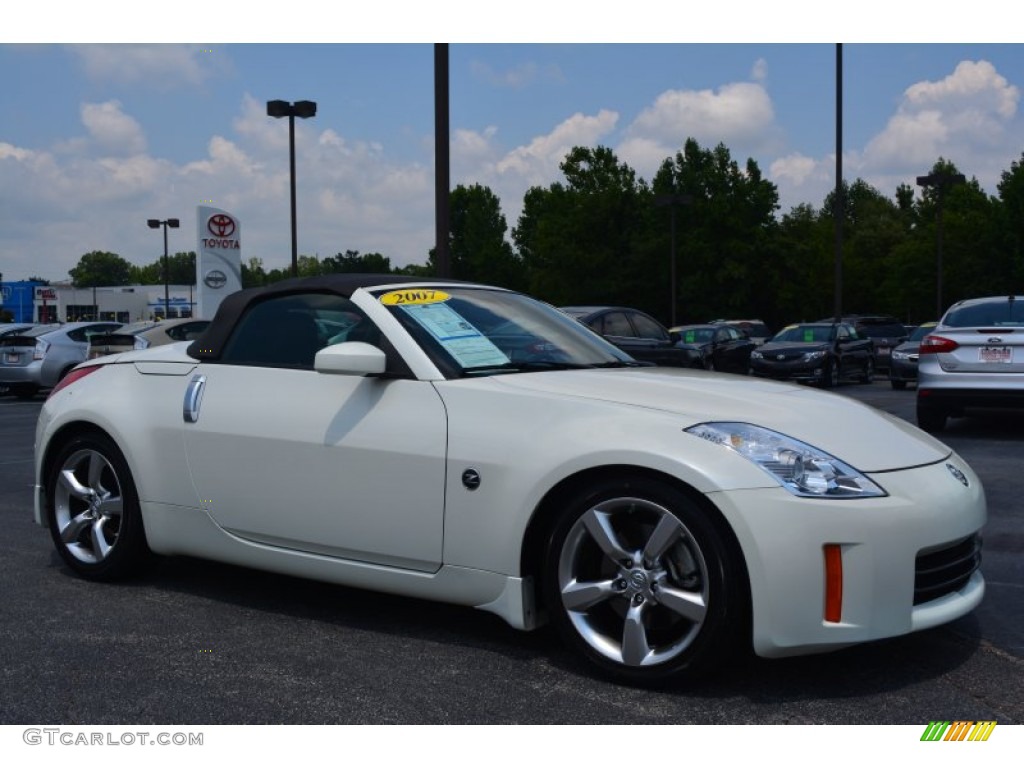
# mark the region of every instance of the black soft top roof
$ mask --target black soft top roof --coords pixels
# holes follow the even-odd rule
[[[425,284],[455,284],[464,282],[456,280],[386,274],[348,273],[338,273],[310,277],[292,278],[280,281],[268,286],[240,290],[227,296],[222,302],[209,326],[186,350],[188,355],[198,360],[217,360],[233,330],[242,316],[250,306],[272,298],[298,294],[320,293],[337,295],[348,298],[357,290],[361,288],[410,283]]]

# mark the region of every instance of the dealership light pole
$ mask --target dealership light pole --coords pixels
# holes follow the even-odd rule
[[[315,101],[304,100],[291,103],[281,100],[273,100],[266,103],[267,115],[275,118],[288,117],[289,121],[290,192],[291,196],[291,271],[293,278],[298,275],[297,258],[296,194],[295,139],[294,117],[309,118],[316,116],[317,105]]]
[[[958,174],[938,172],[923,176],[917,176],[916,183],[923,188],[931,187],[936,190],[937,198],[936,256],[936,310],[935,319],[941,319],[943,312],[943,206],[945,193],[954,186],[965,183],[966,179],[963,174]]]
[[[655,196],[655,204],[659,206],[669,206],[670,212],[670,327],[674,327],[676,323],[677,301],[677,267],[676,244],[676,211],[678,205],[689,205],[692,201],[692,197],[688,194],[673,193]]]
[[[165,220],[153,219],[147,219],[147,226],[152,229],[163,227],[163,234],[164,246],[163,263],[165,296],[165,308],[164,319],[169,319],[169,270],[168,241],[167,228],[177,228],[181,225],[179,219],[175,218],[170,218]]]

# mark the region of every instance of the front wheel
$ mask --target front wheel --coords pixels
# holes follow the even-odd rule
[[[612,678],[633,684],[659,685],[709,670],[730,651],[743,634],[744,608],[747,591],[745,568],[707,512],[679,490],[663,482],[642,478],[624,478],[581,493],[567,508],[555,526],[547,551],[544,584],[545,602],[562,639]]]
[[[827,389],[838,387],[840,380],[839,360],[831,360],[825,363],[820,379],[820,387]]]
[[[863,384],[871,384],[874,376],[874,363],[872,359],[868,358],[863,369],[860,381]]]
[[[146,542],[138,497],[126,459],[111,439],[99,433],[74,436],[61,448],[56,456],[46,482],[47,513],[51,536],[60,555],[71,569],[85,578],[107,581],[125,577],[137,571],[151,555]]]

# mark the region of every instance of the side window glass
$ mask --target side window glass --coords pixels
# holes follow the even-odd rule
[[[312,369],[316,352],[330,344],[356,340],[379,344],[379,331],[351,301],[339,296],[324,294],[305,294],[275,298],[253,305],[242,317],[227,343],[219,361],[226,364]]]
[[[613,312],[604,316],[601,333],[605,335],[625,337],[633,337],[635,334],[625,314],[620,312]]]
[[[667,337],[662,328],[652,320],[644,315],[638,314],[633,314],[632,318],[637,330],[637,335],[641,338],[650,339],[660,341],[666,341]]]

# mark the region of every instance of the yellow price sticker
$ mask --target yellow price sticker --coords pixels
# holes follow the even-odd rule
[[[380,297],[381,303],[388,306],[399,305],[417,305],[437,303],[446,301],[450,298],[449,294],[439,290],[429,289],[406,289],[389,292]]]

